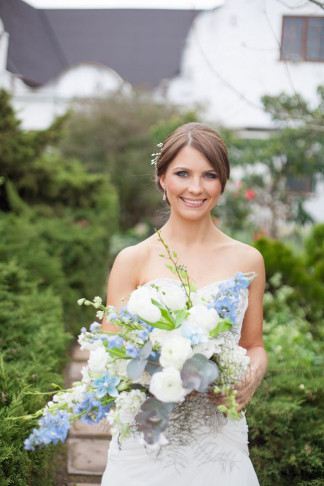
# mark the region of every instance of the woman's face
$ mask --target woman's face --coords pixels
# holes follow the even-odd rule
[[[222,187],[216,171],[205,156],[201,152],[190,146],[185,146],[177,155],[168,166],[166,173],[160,177],[160,182],[163,188],[166,186],[168,199],[170,203],[172,211],[175,211],[184,217],[191,219],[198,219],[211,211],[216,204],[221,194]]]

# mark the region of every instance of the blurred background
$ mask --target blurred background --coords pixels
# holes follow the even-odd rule
[[[266,378],[248,408],[251,456],[262,486],[290,485],[313,486],[324,485],[323,418],[324,186],[324,2],[317,0],[173,0],[84,1],[34,0],[0,0],[0,350],[0,485],[68,485],[69,477],[63,474],[66,449],[52,446],[36,452],[24,452],[23,441],[34,424],[3,419],[33,413],[50,398],[39,393],[52,390],[52,383],[63,384],[63,371],[80,328],[93,320],[94,314],[76,305],[77,298],[101,295],[104,300],[109,267],[119,250],[142,240],[169,217],[155,184],[150,154],[157,151],[156,145],[180,124],[193,121],[206,123],[220,132],[229,149],[232,173],[220,205],[213,212],[214,221],[226,234],[259,248],[265,260],[267,276],[264,332],[270,366]]]

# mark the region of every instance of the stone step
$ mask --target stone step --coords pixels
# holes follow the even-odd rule
[[[109,440],[91,439],[81,439],[71,438],[67,440],[68,448],[68,459],[67,470],[68,474],[101,476],[105,469],[107,461],[107,455],[109,444]]]
[[[84,362],[88,361],[90,354],[91,353],[87,350],[81,350],[79,345],[75,345],[72,350],[71,357],[72,360],[75,361],[79,361]]]
[[[67,370],[67,386],[71,386],[72,383],[76,381],[81,381],[82,377],[81,370],[85,365],[85,363],[83,362],[73,362],[73,361],[69,363]]]
[[[81,436],[85,437],[90,436],[88,437],[94,436],[98,437],[102,436],[102,437],[110,439],[110,425],[105,419],[96,424],[89,424],[85,422],[75,421],[73,425],[69,431],[69,437],[76,437]]]

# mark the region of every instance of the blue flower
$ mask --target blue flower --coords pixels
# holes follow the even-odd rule
[[[138,358],[140,353],[140,349],[136,348],[135,347],[133,344],[128,344],[127,348],[126,353],[128,357],[137,358]]]
[[[117,335],[113,335],[108,338],[109,345],[108,346],[109,349],[114,348],[114,347],[119,348],[123,345],[124,341],[121,337]]]
[[[202,329],[198,326],[196,325],[192,325],[186,321],[182,323],[181,330],[181,335],[186,338],[190,340],[192,345],[195,345],[201,342],[206,342],[207,338],[203,333]]]
[[[117,397],[118,395],[118,391],[116,387],[120,382],[120,378],[116,377],[110,377],[110,375],[108,371],[107,371],[105,375],[100,378],[96,379],[92,382],[92,384],[97,390],[96,394],[98,398],[102,398],[103,397],[107,394],[112,397]]]
[[[100,329],[101,328],[101,324],[95,321],[90,325],[90,331],[93,332],[94,332]]]
[[[114,403],[114,401],[104,405],[97,398],[94,393],[87,393],[84,400],[80,403],[76,405],[73,410],[76,415],[83,414],[80,418],[80,422],[85,422],[91,424],[100,422],[104,418],[111,407]]]
[[[56,410],[56,413],[48,413],[39,420],[38,423],[39,427],[34,429],[28,438],[24,442],[24,448],[27,450],[34,450],[36,446],[45,445],[52,443],[56,444],[59,441],[64,441],[67,436],[68,430],[71,426],[70,419],[72,415],[63,410]]]
[[[144,329],[139,331],[138,330],[137,334],[140,339],[144,341],[146,340],[148,335],[148,331]]]

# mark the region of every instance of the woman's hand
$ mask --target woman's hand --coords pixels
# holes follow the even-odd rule
[[[241,381],[236,387],[237,393],[235,399],[238,405],[237,412],[241,411],[251,400],[255,392],[259,386],[262,380],[263,374],[260,370],[260,368],[252,364],[251,364],[247,372],[244,377]]]

